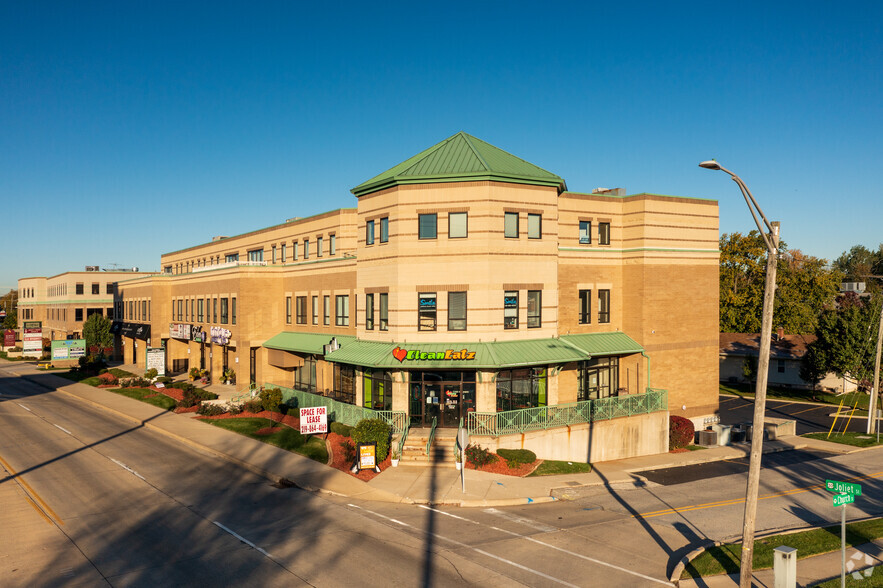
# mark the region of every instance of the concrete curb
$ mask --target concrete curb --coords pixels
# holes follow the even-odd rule
[[[707,550],[708,548],[718,546],[724,544],[721,542],[711,542],[697,548],[687,554],[677,563],[670,576],[669,580],[674,586],[678,586],[681,579],[680,577],[686,567],[689,563]]]

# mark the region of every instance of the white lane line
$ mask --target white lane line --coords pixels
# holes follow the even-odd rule
[[[241,536],[217,521],[212,521],[214,524],[226,532],[230,534],[242,542],[248,545],[268,558],[273,559],[271,555],[267,552],[250,541]]]
[[[146,481],[144,477],[123,463],[113,458],[109,458],[110,460],[118,465],[122,468],[131,473],[140,479]]]
[[[560,530],[559,528],[546,525],[538,521],[501,511],[494,508],[489,508],[484,510],[485,513],[491,514],[535,529],[544,532],[556,532]]]
[[[73,436],[73,435],[71,432],[64,428],[58,425],[53,423],[54,426],[67,434]]]
[[[664,581],[635,572],[619,566],[564,549],[527,536],[510,531],[491,526],[487,527],[510,535],[515,536],[566,554],[607,567],[666,586],[671,586],[671,583]],[[455,515],[423,505],[417,505],[420,507],[434,512],[481,526],[486,526],[476,521]]]
[[[19,404],[21,403],[15,403],[17,404],[22,408],[28,411],[29,412],[33,412],[27,406],[23,405]]]
[[[433,537],[456,545],[463,548],[468,549],[506,564],[536,575],[553,582],[566,586],[577,588],[577,586],[544,573],[525,566],[455,540],[435,533],[431,533],[367,509],[351,504],[347,506],[367,512],[376,516],[416,530]]]

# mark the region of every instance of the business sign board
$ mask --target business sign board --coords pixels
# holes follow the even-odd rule
[[[230,339],[231,333],[228,329],[221,327],[217,327],[213,326],[210,330],[211,336],[211,341],[213,344],[226,345],[228,344]]]
[[[51,342],[51,356],[52,360],[62,360],[77,359],[86,355],[86,343],[85,339],[74,339],[70,340],[57,340]]]
[[[193,325],[191,329],[191,340],[195,342],[206,342],[206,334],[203,330],[201,326],[197,326]]]
[[[11,329],[7,329],[4,333],[4,347],[14,347],[16,340],[16,334],[15,330]]]
[[[146,354],[146,369],[149,370],[153,368],[156,369],[159,376],[165,376],[165,348],[159,347],[161,348],[148,348]]]
[[[23,357],[42,357],[42,321],[24,321],[22,329],[22,339]]]
[[[853,483],[830,480],[826,480],[825,485],[825,489],[830,492],[860,496],[862,495],[861,489],[861,485]]]
[[[170,337],[173,338],[185,340],[190,340],[191,336],[191,325],[182,323],[170,323],[169,330]]]
[[[305,435],[310,434],[328,433],[327,422],[327,408],[323,406],[318,407],[300,408],[300,433]]]
[[[373,469],[377,469],[376,452],[376,443],[372,442],[370,443],[359,443],[357,447],[358,456],[358,460],[357,464],[358,470]]]

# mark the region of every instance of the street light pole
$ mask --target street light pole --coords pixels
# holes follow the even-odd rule
[[[743,523],[743,533],[740,560],[740,588],[751,588],[753,550],[764,428],[764,421],[769,364],[779,240],[779,222],[770,223],[743,181],[735,174],[712,160],[699,163],[700,167],[726,172],[737,183],[767,248],[767,260],[761,331],[759,345],[758,371],[756,384],[749,469]],[[763,227],[758,219],[758,213],[763,221]]]

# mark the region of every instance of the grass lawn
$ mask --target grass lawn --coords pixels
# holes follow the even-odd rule
[[[839,396],[833,393],[817,391],[814,393],[807,390],[798,390],[790,388],[767,387],[767,399],[814,402],[832,405],[837,408],[843,400],[845,411],[846,407],[853,408],[858,402],[858,409],[867,411],[869,400],[869,395],[865,393],[849,393]],[[737,384],[719,383],[719,393],[737,395],[746,398],[754,398],[754,386],[747,384]]]
[[[119,389],[109,389],[109,391],[129,397],[158,407],[167,410],[175,409],[176,403],[174,399],[157,392],[140,388],[121,388]]]
[[[868,435],[863,433],[850,432],[842,433],[832,433],[829,438],[827,433],[816,432],[818,433],[808,433],[801,436],[805,437],[861,447],[868,447],[878,445],[876,434],[872,435]]]
[[[583,473],[587,473],[591,472],[592,466],[588,463],[551,460],[544,460],[530,476],[539,476]]]
[[[883,586],[883,567],[879,566],[875,566],[872,570],[869,576],[865,576],[866,571],[857,572],[861,579],[857,580],[849,573],[846,574],[846,582],[845,584],[847,588],[870,588]],[[814,585],[814,588],[840,588],[841,584],[841,580],[839,576],[826,582]],[[864,564],[862,559],[862,564],[856,567],[862,568]]]
[[[329,460],[324,440],[317,436],[305,436],[295,429],[268,419],[252,417],[242,417],[244,418],[211,419],[207,421],[211,424],[299,454],[324,464]],[[280,431],[264,435],[255,434],[259,430],[270,427],[281,427]]]
[[[838,525],[785,535],[778,535],[756,540],[753,559],[753,570],[773,568],[774,548],[785,545],[797,549],[798,559],[805,557],[839,550],[841,546],[840,525]],[[685,567],[681,578],[699,577],[711,575],[736,573],[740,572],[740,556],[741,542],[709,548]],[[848,546],[861,545],[883,536],[883,520],[877,519],[847,524],[846,542]]]

